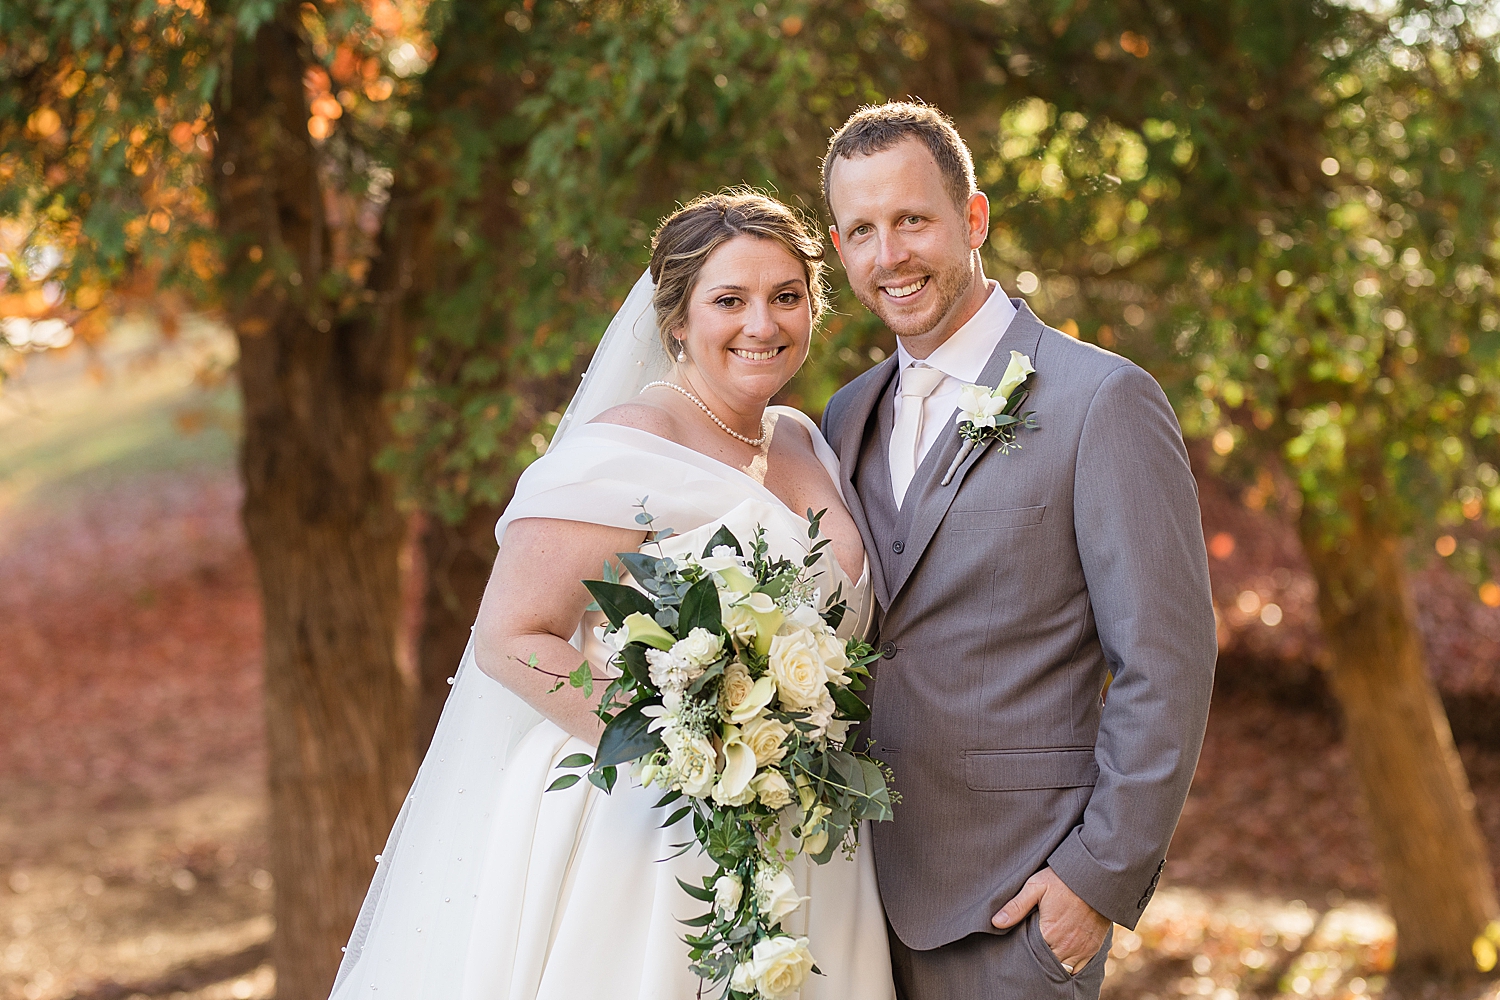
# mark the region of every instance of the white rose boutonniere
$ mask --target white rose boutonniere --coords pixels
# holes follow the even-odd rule
[[[1021,447],[1016,434],[1018,428],[1037,429],[1033,411],[1022,413],[1020,409],[1029,394],[1029,380],[1035,370],[1029,357],[1013,350],[1010,361],[999,385],[993,388],[975,384],[964,385],[960,392],[957,422],[963,443],[940,484],[948,486],[959,467],[976,447],[995,443],[1003,455]]]

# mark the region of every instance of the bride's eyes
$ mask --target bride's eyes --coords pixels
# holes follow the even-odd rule
[[[803,296],[799,292],[793,291],[784,291],[777,296],[774,301],[783,305],[794,305],[802,300]]]
[[[715,304],[724,308],[734,308],[744,303],[743,300],[736,296],[730,295],[724,295],[715,300]]]

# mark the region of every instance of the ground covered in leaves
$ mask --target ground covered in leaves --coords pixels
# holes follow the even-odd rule
[[[258,607],[254,574],[239,528],[230,436],[215,427],[223,396],[189,386],[201,363],[169,359],[145,370],[124,368],[80,396],[65,364],[0,409],[0,842],[0,1000],[263,999],[274,994],[274,972],[266,962],[271,884],[266,865]],[[1204,754],[1159,894],[1136,932],[1118,931],[1110,957],[1107,998],[1396,997],[1387,981],[1394,944],[1337,721],[1315,672],[1319,653],[1308,578],[1284,536],[1237,496],[1205,489],[1210,536],[1229,535],[1213,564],[1225,657]],[[1471,698],[1494,693],[1500,621],[1439,569],[1420,574],[1415,587],[1444,691]],[[1500,864],[1500,748],[1480,734],[1461,743],[1489,841]],[[1401,993],[1440,998],[1500,997],[1494,986]]]

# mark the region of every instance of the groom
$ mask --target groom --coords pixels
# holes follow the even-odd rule
[[[893,768],[901,802],[891,823],[874,824],[872,838],[899,996],[905,1000],[1017,1000],[1098,997],[1113,922],[1133,928],[1155,890],[1200,751],[1216,655],[1215,626],[1194,481],[1175,416],[1157,383],[1135,364],[1048,327],[984,275],[978,251],[988,235],[989,201],[976,188],[970,152],[948,118],[925,104],[893,103],[859,110],[833,137],[822,170],[833,241],[857,297],[899,337],[898,352],[836,393],[824,413],[824,433],[838,454],[850,506],[871,557],[881,653],[870,731],[876,754]],[[1036,427],[1017,427],[1010,449],[991,432],[966,452],[955,418],[965,383],[997,388],[1017,353],[1036,370],[1021,390]]]

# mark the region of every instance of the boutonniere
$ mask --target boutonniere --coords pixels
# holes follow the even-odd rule
[[[1016,437],[1018,428],[1037,429],[1034,411],[1019,412],[1029,394],[1029,380],[1035,371],[1030,358],[1013,350],[1010,361],[999,385],[994,388],[973,384],[964,385],[960,392],[957,424],[963,443],[940,485],[947,486],[960,466],[975,448],[995,443],[1003,455],[1022,447]]]

